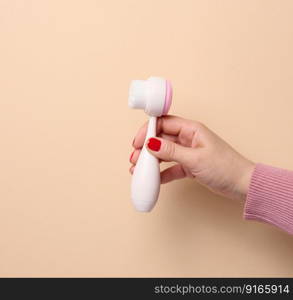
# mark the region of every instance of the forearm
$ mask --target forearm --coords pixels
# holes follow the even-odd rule
[[[261,221],[275,225],[293,235],[293,172],[261,164],[256,164],[255,168],[250,181],[249,187],[244,210],[244,217],[245,219]]]

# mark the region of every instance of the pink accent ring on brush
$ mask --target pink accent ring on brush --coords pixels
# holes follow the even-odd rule
[[[163,115],[167,115],[169,111],[170,107],[172,103],[172,99],[173,93],[171,82],[168,80],[166,80],[166,89],[165,102],[163,110]]]

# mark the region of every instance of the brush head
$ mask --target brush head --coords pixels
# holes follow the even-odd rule
[[[129,107],[136,109],[143,109],[148,115],[158,117],[167,114],[170,108],[172,100],[172,87],[170,81],[159,77],[151,77],[146,80],[132,80],[129,91],[129,100],[128,98]]]

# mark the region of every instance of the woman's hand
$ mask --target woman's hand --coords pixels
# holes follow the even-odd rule
[[[214,192],[231,198],[245,200],[248,190],[250,180],[255,164],[250,161],[237,152],[228,144],[204,125],[198,122],[189,120],[174,116],[165,116],[158,118],[157,131],[158,138],[150,138],[147,142],[147,149],[161,161],[173,161],[178,163],[168,168],[161,172],[161,183],[166,183],[176,179],[187,177],[193,178],[198,182],[212,190]],[[137,134],[133,142],[134,151],[131,153],[130,162],[134,165],[129,169],[132,174],[146,136],[147,124],[144,124]]]

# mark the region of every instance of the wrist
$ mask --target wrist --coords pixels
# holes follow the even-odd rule
[[[234,192],[235,192],[234,198],[244,201],[245,201],[247,196],[251,179],[253,173],[255,168],[255,163],[252,162],[246,159],[245,159],[241,162],[239,170],[238,171],[239,176],[236,176],[237,179],[234,186],[235,186]]]

